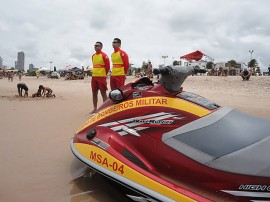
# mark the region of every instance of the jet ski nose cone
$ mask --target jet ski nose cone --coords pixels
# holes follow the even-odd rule
[[[86,135],[87,139],[90,140],[95,137],[96,133],[96,131],[97,130],[93,129],[89,131],[88,131]]]

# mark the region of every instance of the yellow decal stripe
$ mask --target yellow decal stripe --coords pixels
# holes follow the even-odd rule
[[[200,117],[204,116],[210,113],[210,111],[204,108],[197,105],[181,99],[178,99],[166,97],[149,97],[145,98],[142,98],[130,100],[111,106],[100,111],[94,115],[81,126],[77,131],[77,133],[92,124],[102,119],[117,113],[130,109],[141,107],[147,107],[151,106],[164,107],[172,108],[185,111],[189,113],[191,113]]]
[[[103,150],[99,148],[94,146],[81,143],[74,143],[74,145],[77,151],[86,158],[96,164],[119,175],[139,184],[145,187],[161,194],[176,201],[182,201],[192,202],[196,201],[192,199],[165,186],[145,176],[124,164]]]

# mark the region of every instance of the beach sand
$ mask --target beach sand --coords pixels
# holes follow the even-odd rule
[[[63,79],[50,79],[43,77],[23,77],[21,82],[26,83],[29,88],[29,98],[21,98],[17,96],[17,88],[16,86],[19,81],[18,77],[15,77],[13,82],[8,82],[7,78],[0,80],[0,129],[1,133],[0,138],[0,172],[1,176],[0,185],[0,201],[18,201],[22,202],[35,201],[70,201],[74,202],[91,201],[125,201],[102,177],[96,176],[91,180],[85,177],[85,167],[75,158],[70,149],[69,145],[70,139],[78,128],[90,117],[89,113],[92,109],[92,104],[90,83],[90,79],[67,81]],[[240,77],[220,77],[198,76],[189,76],[183,86],[184,90],[196,93],[211,100],[222,106],[229,106],[246,113],[265,118],[270,119],[270,77],[251,77],[250,81],[242,81]],[[36,92],[40,84],[51,87],[56,95],[56,98],[31,98],[31,95]],[[133,76],[128,78],[126,83],[130,81],[135,80]],[[102,98],[99,96],[100,106]]]

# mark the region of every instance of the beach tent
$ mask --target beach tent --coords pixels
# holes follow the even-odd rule
[[[41,71],[50,71],[50,68],[44,67],[42,67],[38,70]]]
[[[89,66],[83,71],[92,71],[93,69],[94,68]]]
[[[65,68],[65,70],[70,70],[74,67],[71,65],[67,65]]]
[[[201,59],[205,54],[198,50],[187,54],[180,57],[180,59],[185,59],[189,61],[195,60],[196,61],[202,60]]]
[[[78,72],[82,72],[82,69],[78,68],[79,67],[75,67],[69,70],[72,70],[70,71]]]

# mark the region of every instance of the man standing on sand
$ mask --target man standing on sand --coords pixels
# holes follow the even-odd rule
[[[19,81],[21,81],[22,75],[23,75],[21,71],[19,70],[18,74],[19,76]]]
[[[107,55],[103,52],[102,51],[103,45],[100,41],[96,42],[94,46],[96,53],[92,55],[92,61],[93,65],[92,76],[91,85],[92,89],[93,103],[94,108],[90,113],[90,114],[95,113],[97,109],[98,95],[98,91],[99,89],[102,96],[103,102],[107,99],[107,95],[106,92],[108,88],[107,87],[107,80],[106,82],[107,75],[110,69],[110,61]]]
[[[151,61],[148,61],[147,72],[147,74],[148,78],[152,79],[153,77],[153,70],[152,66]]]
[[[110,79],[110,85],[111,89],[119,88],[125,85],[126,74],[129,68],[129,60],[128,56],[125,51],[124,51],[120,49],[121,45],[121,41],[119,38],[115,38],[112,43],[112,45],[114,49],[114,51],[111,56],[112,63],[113,65],[111,74]]]

